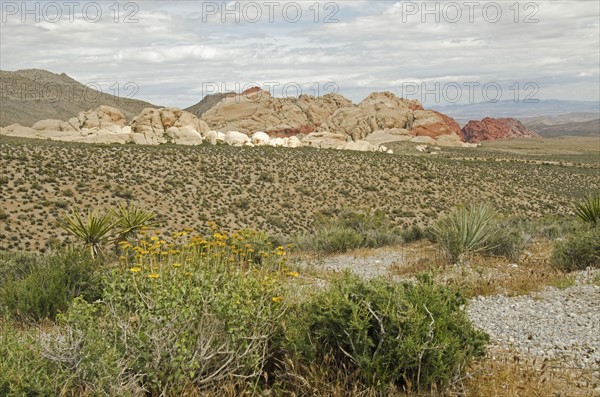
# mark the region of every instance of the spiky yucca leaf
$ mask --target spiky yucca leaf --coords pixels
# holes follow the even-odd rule
[[[449,256],[452,261],[460,261],[465,254],[477,252],[491,248],[488,243],[491,238],[495,234],[497,229],[494,220],[496,214],[493,208],[488,204],[481,204],[465,207],[459,207],[443,218],[437,221],[433,226],[433,232],[437,240]]]
[[[124,240],[128,237],[136,232],[143,227],[153,227],[157,225],[157,223],[153,221],[157,214],[152,211],[147,211],[136,206],[136,204],[130,201],[129,205],[122,203],[119,204],[114,212],[116,218],[117,238],[118,242]]]
[[[600,223],[600,192],[597,193],[588,195],[588,196],[585,200],[581,202],[576,204],[575,208],[575,212],[577,216],[585,222],[590,223],[593,225],[596,225]]]
[[[74,236],[80,239],[84,245],[89,246],[92,257],[96,256],[100,250],[101,246],[109,240],[115,223],[112,212],[109,212],[101,215],[88,209],[87,214],[83,214],[74,209],[71,213],[62,212],[58,222],[61,227]]]

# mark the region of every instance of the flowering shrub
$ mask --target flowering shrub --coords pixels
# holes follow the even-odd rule
[[[80,300],[62,319],[63,326],[47,345],[50,357],[64,357],[64,352],[80,355],[61,362],[89,385],[94,382],[81,374],[98,372],[88,370],[96,364],[87,360],[95,355],[83,354],[89,350],[114,351],[119,360],[105,365],[122,368],[122,372],[140,381],[155,396],[166,390],[178,394],[191,387],[203,389],[222,381],[238,378],[259,378],[270,353],[270,343],[286,307],[286,296],[283,286],[286,279],[292,280],[297,274],[286,269],[286,252],[284,247],[273,247],[262,234],[247,230],[229,234],[218,231],[213,224],[211,236],[203,237],[188,229],[166,236],[158,232],[145,231],[139,242],[122,242],[119,263],[105,277],[103,299],[92,304]],[[75,340],[64,336],[78,334]],[[95,392],[110,393],[104,388]],[[92,348],[103,343],[102,349]]]

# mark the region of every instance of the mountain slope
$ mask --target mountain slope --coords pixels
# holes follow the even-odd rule
[[[200,118],[202,117],[203,113],[210,109],[218,103],[223,99],[227,97],[235,96],[237,94],[234,92],[229,92],[225,93],[218,93],[206,95],[201,101],[183,110],[191,113]]]
[[[67,120],[81,112],[96,108],[101,105],[106,105],[120,109],[128,120],[139,113],[146,107],[158,107],[147,102],[133,99],[120,98],[108,93],[104,93],[93,89],[73,79],[64,73],[58,74],[43,70],[35,69],[13,71],[0,71],[0,87],[1,91],[0,106],[0,126],[4,127],[14,123],[18,123],[24,126],[32,126],[35,122],[45,119],[54,119]]]
[[[596,120],[591,120],[579,122],[574,122],[558,124],[549,124],[534,121],[525,123],[526,126],[530,129],[538,132],[541,136],[546,137],[578,136],[600,136],[600,119],[594,119]]]

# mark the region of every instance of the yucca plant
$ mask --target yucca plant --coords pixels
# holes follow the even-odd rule
[[[71,213],[62,212],[58,221],[60,226],[68,232],[82,241],[84,245],[88,246],[92,257],[95,257],[100,251],[102,245],[109,241],[112,236],[112,232],[115,225],[114,214],[110,212],[100,215],[98,212],[87,209],[87,214],[83,214],[74,209]]]
[[[598,193],[588,195],[585,200],[575,205],[575,212],[577,216],[585,222],[592,224],[594,227],[600,223],[600,192],[596,192]]]
[[[488,204],[480,204],[464,207],[459,207],[446,216],[437,221],[432,227],[434,235],[446,253],[453,262],[461,261],[465,254],[477,252],[492,248],[489,242],[498,230],[494,219],[496,214],[493,208]]]
[[[148,211],[138,207],[134,202],[130,202],[129,205],[122,203],[118,204],[117,208],[113,212],[116,219],[115,227],[117,228],[115,241],[117,242],[125,240],[132,235],[136,233],[143,227],[155,227],[157,224],[154,220],[157,214],[152,211]]]

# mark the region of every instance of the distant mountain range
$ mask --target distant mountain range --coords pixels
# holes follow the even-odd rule
[[[495,103],[485,102],[469,104],[461,104],[441,106],[432,106],[431,108],[441,112],[453,118],[462,125],[466,124],[469,120],[479,120],[485,117],[499,118],[510,117],[518,119],[525,122],[529,119],[536,117],[563,115],[575,113],[586,118],[584,119],[578,118],[578,122],[591,120],[600,118],[600,102],[590,101],[553,100],[541,100],[536,103],[515,102],[510,100],[499,101]]]
[[[585,119],[586,113],[571,113],[567,115],[539,117],[530,119],[526,118],[521,119],[526,127],[537,132],[542,136],[547,137],[572,136],[598,136],[600,139],[600,118],[595,114],[591,113],[587,113],[588,119]],[[584,119],[583,122],[579,120]]]
[[[13,71],[0,71],[0,128],[17,122],[24,126],[31,126],[36,122],[42,119],[60,119],[65,120],[76,115],[80,112],[96,108],[101,105],[106,105],[120,109],[128,119],[138,114],[146,107],[159,107],[147,102],[133,99],[127,99],[98,91],[75,80],[65,74],[56,74],[48,71],[36,69]]]

